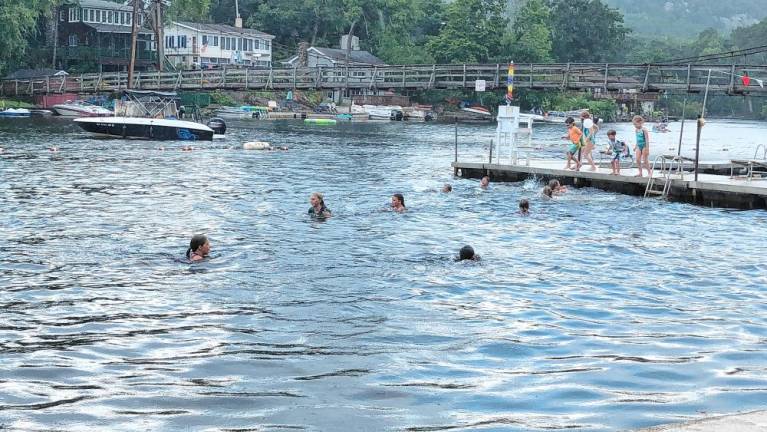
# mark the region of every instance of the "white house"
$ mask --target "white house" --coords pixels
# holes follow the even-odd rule
[[[236,65],[262,67],[269,67],[272,63],[272,42],[274,36],[252,29],[242,28],[221,24],[206,24],[174,21],[164,29],[165,37],[165,54],[171,63],[182,68],[200,67],[204,68],[219,65]]]

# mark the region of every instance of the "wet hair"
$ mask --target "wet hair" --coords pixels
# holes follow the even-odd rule
[[[519,203],[519,208],[523,210],[529,210],[530,204],[528,199],[521,199]]]
[[[575,123],[575,121],[573,117],[567,117],[566,121],[565,119],[565,124],[570,125]]]
[[[548,187],[552,189],[552,191],[561,186],[560,182],[556,179],[551,179],[548,183]]]
[[[396,193],[392,195],[397,198],[399,200],[403,207],[405,207],[405,200],[403,194],[399,193]]]
[[[644,122],[644,118],[643,117],[639,115],[635,115],[632,119],[632,123],[636,123],[639,122],[643,123]]]
[[[550,199],[553,195],[553,191],[551,187],[547,186],[545,186],[542,191],[543,195],[549,197]]]
[[[453,188],[452,187],[450,184],[445,184],[443,188],[444,191],[448,192],[452,192]]]
[[[614,129],[610,129],[609,131],[608,129],[607,136],[613,136],[617,135],[617,133]]]
[[[475,254],[474,250],[471,246],[467,245],[465,245],[460,249],[459,254],[459,259],[462,260],[471,260],[474,258]]]
[[[208,240],[206,236],[202,234],[197,234],[192,237],[189,248],[186,253],[186,258],[191,258],[191,254],[202,246],[206,244]]]
[[[315,192],[310,195],[312,196],[316,196],[320,203],[320,207],[323,208],[325,207],[324,198],[323,194],[318,192]]]

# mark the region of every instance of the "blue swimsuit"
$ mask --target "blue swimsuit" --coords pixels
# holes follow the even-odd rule
[[[640,130],[636,132],[636,139],[637,147],[641,152],[645,148],[647,144],[646,142],[645,131],[644,129],[640,129]]]

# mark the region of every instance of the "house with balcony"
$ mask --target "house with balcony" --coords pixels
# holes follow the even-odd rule
[[[178,68],[186,69],[199,68],[210,68],[220,66],[271,67],[272,62],[272,42],[274,36],[252,29],[222,24],[209,24],[185,22],[173,22],[164,28],[165,55],[171,63]]]
[[[64,69],[77,68],[85,71],[97,66],[99,72],[120,71],[127,70],[130,61],[132,24],[132,7],[119,3],[102,0],[71,0],[60,7],[58,19],[58,46],[57,61]],[[156,62],[156,50],[153,32],[144,26],[143,16],[139,15],[139,29],[136,54],[136,70],[145,69]]]

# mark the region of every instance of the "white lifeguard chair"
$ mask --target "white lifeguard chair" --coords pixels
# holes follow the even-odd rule
[[[498,107],[497,127],[495,141],[497,148],[496,154],[498,159],[498,164],[501,164],[501,160],[504,150],[508,148],[508,153],[511,165],[519,165],[520,155],[524,155],[527,167],[530,163],[530,150],[532,150],[532,126],[533,120],[532,116],[522,116],[520,113],[520,108],[516,106],[503,105]],[[520,122],[525,123],[525,127],[520,128]]]

